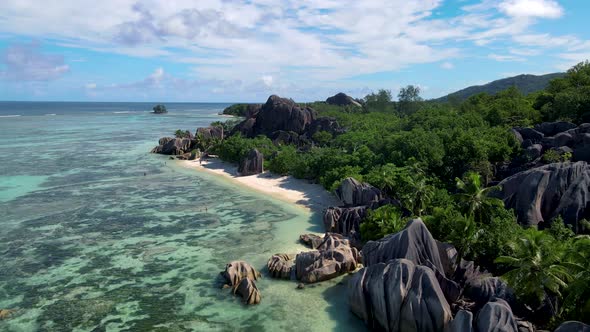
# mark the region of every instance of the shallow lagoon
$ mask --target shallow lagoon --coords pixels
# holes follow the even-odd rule
[[[195,104],[171,105],[169,115],[154,115],[146,112],[148,104],[34,105],[29,115],[21,104],[11,113],[7,105],[0,105],[10,115],[19,111],[22,117],[0,117],[0,200],[0,308],[17,308],[17,313],[11,319],[0,321],[0,330],[15,331],[119,331],[222,331],[231,330],[272,331],[340,331],[364,329],[364,325],[349,312],[346,302],[346,288],[342,278],[297,290],[296,283],[263,278],[258,284],[263,297],[260,306],[247,307],[241,304],[240,299],[217,287],[216,278],[227,262],[242,258],[261,270],[273,253],[303,250],[297,242],[298,234],[309,231],[321,232],[320,218],[302,209],[236,186],[225,179],[183,168],[164,157],[147,153],[159,138],[180,128],[193,130],[221,118],[216,115],[225,105]]]

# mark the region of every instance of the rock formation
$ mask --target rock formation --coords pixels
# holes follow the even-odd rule
[[[509,331],[517,332],[518,330],[516,320],[509,305],[504,300],[498,299],[494,299],[484,305],[477,315],[476,322],[477,332]]]
[[[445,298],[437,280],[434,271],[427,267],[417,265],[406,259],[394,259],[387,262],[374,264],[364,268],[353,275],[349,282],[349,302],[352,312],[365,321],[369,327],[376,330],[393,331],[443,331],[452,318],[451,309]]]
[[[252,175],[259,174],[263,172],[263,155],[256,149],[252,149],[245,158],[241,161],[238,169],[238,173],[242,176],[247,176]]]
[[[244,302],[249,305],[256,304],[260,303],[261,299],[260,293],[253,279],[247,278],[243,278],[238,285],[233,288],[233,293],[238,295],[242,297]]]
[[[422,265],[427,266],[431,264],[439,271],[443,273],[446,269],[441,258],[438,245],[421,219],[414,219],[409,221],[405,228],[401,231],[397,233],[389,235],[377,241],[370,241],[366,243],[362,250],[363,256],[363,262],[365,266],[386,262],[392,259],[397,259],[402,258],[407,259],[418,265]]]
[[[269,136],[275,132],[280,130],[285,131],[291,131],[300,135],[304,133],[308,127],[316,118],[316,114],[314,110],[308,107],[301,107],[292,100],[273,95],[268,98],[266,103],[260,108],[256,115],[246,120],[235,127],[234,132],[239,132],[248,137],[255,137],[259,135]]]
[[[351,97],[341,92],[333,96],[326,99],[326,103],[332,105],[342,106],[353,105],[359,107],[362,105]]]
[[[313,234],[302,234],[304,235],[300,235],[300,242],[304,244],[313,249],[315,249],[319,247],[323,241],[323,237]]]
[[[255,283],[258,278],[262,275],[249,264],[243,261],[233,261],[228,263],[224,271],[220,273],[221,276],[224,280],[225,284],[233,289],[233,293],[241,296],[246,304],[258,304],[261,299],[260,293]]]
[[[242,279],[247,278],[254,280],[256,280],[262,275],[257,271],[249,264],[243,261],[232,261],[226,265],[226,267],[224,271],[220,273],[224,280],[226,284],[233,287],[237,285]]]
[[[367,213],[367,206],[359,206],[357,207],[330,207],[325,211],[323,219],[325,228],[326,231],[341,234],[348,237],[352,241],[355,246],[361,242],[360,233],[360,225]]]
[[[384,198],[383,192],[367,183],[362,183],[351,177],[344,179],[336,191],[336,195],[346,206],[354,206],[369,205]]]
[[[327,233],[324,238],[323,242],[318,246],[317,250],[299,253],[296,257],[295,261],[296,275],[297,280],[307,283],[313,283],[328,280],[348,272],[354,271],[360,262],[360,256],[358,250],[350,245],[350,241],[338,234]]]
[[[182,155],[191,151],[194,146],[195,142],[189,138],[182,138],[164,137],[159,140],[159,145],[150,152],[159,154],[170,155]]]
[[[208,126],[210,127],[200,128],[196,129],[196,134],[197,138],[206,140],[215,139],[223,140],[224,138],[224,132],[223,127],[219,126]]]
[[[153,107],[153,113],[158,114],[162,114],[167,113],[167,109],[166,109],[165,105],[159,104]]]
[[[296,255],[288,254],[274,254],[269,260],[267,264],[268,271],[273,278],[287,279],[291,279],[294,265],[296,264],[294,260]]]
[[[590,202],[590,166],[585,162],[567,162],[550,164],[518,173],[499,182],[502,189],[499,195],[504,201],[507,208],[515,210],[520,223],[529,226],[541,225],[543,227],[549,226],[544,222],[548,222],[559,215],[563,217],[565,223],[574,226],[574,230],[578,229],[578,221],[588,216],[587,206]]]
[[[590,325],[585,324],[581,322],[575,321],[568,321],[563,323],[553,332],[590,332]]]

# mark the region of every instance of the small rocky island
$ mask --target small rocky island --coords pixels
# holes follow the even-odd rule
[[[163,114],[168,113],[168,112],[165,105],[161,104],[160,104],[153,106],[153,113],[156,114]]]

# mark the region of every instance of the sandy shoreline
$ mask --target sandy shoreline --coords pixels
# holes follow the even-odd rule
[[[297,179],[291,176],[279,176],[266,172],[261,174],[249,176],[237,176],[237,166],[222,161],[218,159],[209,159],[200,164],[198,160],[190,161],[181,161],[181,164],[185,167],[207,172],[215,175],[222,176],[248,188],[273,197],[280,200],[300,206],[316,213],[321,213],[327,208],[331,206],[338,206],[342,204],[336,196],[327,191],[321,185],[309,183],[305,180]]]

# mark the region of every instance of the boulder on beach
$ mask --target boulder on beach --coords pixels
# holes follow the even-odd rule
[[[588,208],[590,201],[590,166],[585,162],[566,162],[550,164],[518,173],[503,180],[499,184],[502,189],[498,196],[503,199],[507,209],[514,209],[520,223],[527,226],[538,226],[547,227],[549,221],[558,216],[562,216],[565,223],[573,226],[574,230],[578,230],[578,221],[588,216]]]
[[[349,240],[339,234],[327,233],[324,238],[323,242],[318,246],[317,250],[299,253],[296,257],[295,262],[296,276],[297,280],[307,283],[313,283],[331,279],[348,272],[354,271],[360,262],[360,255],[357,249],[351,246]]]
[[[336,190],[336,195],[346,206],[354,206],[369,205],[384,198],[382,191],[366,183],[362,183],[354,178],[350,177],[343,180],[339,187]]]
[[[164,137],[159,140],[159,145],[150,152],[159,154],[170,155],[182,155],[186,153],[190,153],[194,145],[194,141],[189,138],[182,138]]]
[[[378,263],[364,268],[353,275],[348,284],[348,297],[351,311],[366,322],[370,329],[388,331],[443,331],[452,319],[452,313],[436,278],[434,271],[428,267],[416,265],[412,261],[405,259],[394,259],[384,263]]]
[[[241,176],[247,176],[252,175],[259,174],[263,172],[263,155],[256,149],[252,149],[245,158],[243,158],[239,165],[238,172]]]

